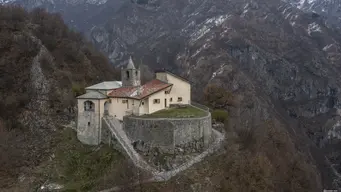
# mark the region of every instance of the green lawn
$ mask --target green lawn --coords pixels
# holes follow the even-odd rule
[[[141,117],[152,118],[185,118],[198,117],[202,117],[206,115],[207,113],[204,111],[194,107],[187,105],[189,106],[187,106],[183,108],[171,108],[165,109],[152,113],[153,114],[144,115]]]

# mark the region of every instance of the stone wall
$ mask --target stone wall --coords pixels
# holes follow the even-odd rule
[[[133,143],[138,143],[140,147],[139,148],[147,150],[157,147],[164,152],[171,153],[177,153],[178,149],[182,151],[193,151],[197,152],[207,147],[211,137],[212,132],[211,119],[211,114],[207,112],[207,116],[198,118],[145,118],[129,116],[125,116],[123,119],[123,128],[127,135]]]
[[[175,127],[171,121],[165,120],[157,120],[142,118],[138,118],[130,116],[125,116],[123,119],[123,128],[127,135],[131,140],[133,142],[137,142],[141,141],[145,146],[154,147],[158,147],[165,151],[172,151],[174,148],[174,133]]]
[[[102,123],[101,138],[101,142],[106,144],[110,144],[111,141],[113,136],[112,135],[112,134],[108,126],[104,120],[102,119],[104,118],[101,119]]]
[[[85,112],[78,113],[77,130],[77,136],[80,141],[85,144],[92,145],[97,145],[101,142],[100,141],[100,114],[93,111],[83,111]]]
[[[174,119],[172,120],[174,123],[176,127],[174,134],[174,141],[175,145],[183,145],[192,141],[199,140],[202,138],[207,145],[210,138],[212,129],[211,120],[211,116],[209,112],[206,117],[198,118],[194,118]]]
[[[129,157],[126,153],[126,152],[121,145],[117,140],[114,135],[111,131],[106,122],[105,122],[102,117],[102,126],[101,137],[101,141],[102,143],[107,144],[111,147],[118,151],[119,151],[127,157],[129,158]]]

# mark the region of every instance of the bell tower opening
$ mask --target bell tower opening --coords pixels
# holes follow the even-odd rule
[[[128,61],[127,67],[124,69],[123,67],[121,70],[122,82],[122,86],[126,87],[133,86],[139,86],[140,84],[140,74],[139,69],[135,68],[135,66],[131,57],[130,57]]]

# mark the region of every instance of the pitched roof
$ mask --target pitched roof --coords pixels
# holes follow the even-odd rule
[[[142,99],[160,91],[171,86],[172,86],[172,84],[166,83],[160,80],[156,79],[154,79],[141,86],[129,87],[123,87],[115,89],[108,95],[111,97],[129,98],[138,99]]]
[[[79,96],[78,95],[77,99],[104,99],[108,97],[103,94],[97,91],[91,91],[87,93]]]
[[[167,73],[180,79],[188,83],[190,83],[190,81],[186,79],[185,78],[175,74],[165,69],[161,69],[153,71],[156,73]]]
[[[118,88],[122,86],[122,82],[120,81],[106,81],[99,83],[85,88],[85,89],[100,90],[110,90]]]
[[[125,68],[128,69],[136,69],[133,62],[132,57],[130,56],[127,67]]]

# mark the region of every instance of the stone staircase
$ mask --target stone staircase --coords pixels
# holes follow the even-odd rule
[[[104,116],[103,119],[111,133],[117,140],[134,164],[136,166],[152,174],[152,177],[141,182],[155,182],[166,181],[181,172],[187,169],[196,163],[200,162],[207,156],[212,153],[216,151],[220,148],[221,144],[225,138],[225,136],[219,132],[213,129],[213,135],[215,136],[215,140],[209,147],[209,148],[199,155],[193,158],[189,161],[178,167],[172,170],[168,171],[159,171],[149,165],[136,151],[131,144],[130,140],[123,129],[120,121],[112,116]],[[100,192],[116,191],[113,189],[109,189]],[[136,184],[141,183],[138,181]]]
[[[157,173],[157,170],[151,167],[136,151],[131,144],[131,141],[130,141],[122,127],[122,125],[119,120],[115,118],[112,116],[104,116],[103,119],[104,121],[107,125],[110,130],[110,131],[115,137],[122,147],[126,153],[136,166],[152,173],[155,174]]]
[[[135,165],[142,168],[146,170],[152,170],[151,172],[153,175],[151,178],[140,181],[135,182],[130,185],[133,186],[138,185],[142,183],[157,182],[163,182],[168,180],[175,176],[179,173],[187,169],[193,165],[203,160],[208,155],[213,153],[219,149],[221,145],[225,138],[225,135],[224,135],[217,131],[213,129],[213,135],[215,136],[215,140],[209,148],[199,155],[191,159],[191,160],[184,164],[172,170],[168,171],[161,171],[161,172],[154,169],[149,166],[144,160],[140,161],[134,161]],[[99,192],[112,192],[119,191],[126,186],[119,187],[121,186],[115,186],[115,187],[108,189],[106,189]],[[146,164],[144,165],[135,163],[142,162],[143,162]],[[140,167],[142,166],[146,166],[147,167]],[[150,169],[149,168],[145,168],[150,167]]]

